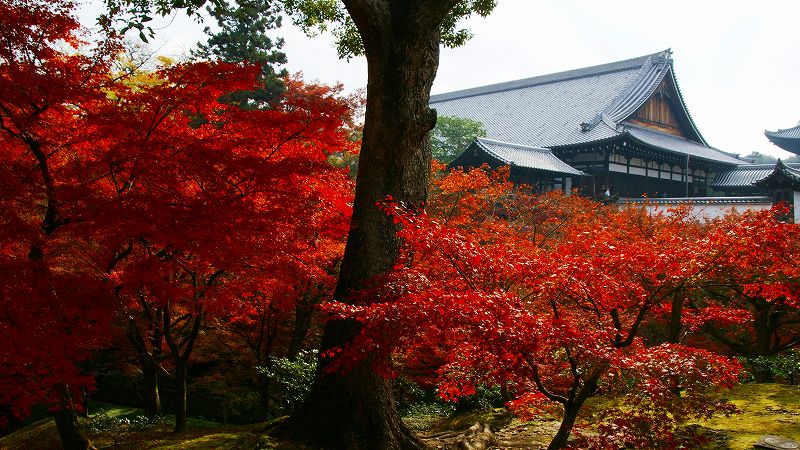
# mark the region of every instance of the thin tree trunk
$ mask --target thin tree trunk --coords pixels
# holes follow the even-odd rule
[[[677,290],[673,296],[670,320],[668,330],[669,333],[667,342],[675,344],[680,343],[681,333],[683,328],[682,321],[682,316],[684,301],[684,299],[680,296]]]
[[[563,418],[558,431],[549,445],[547,450],[554,450],[566,448],[568,440],[577,418],[580,409],[585,402],[597,389],[600,378],[605,369],[602,369],[583,379],[583,383],[574,395],[570,397],[564,405],[565,410]]]
[[[204,313],[202,307],[197,307],[197,312],[192,319],[192,326],[187,335],[183,337],[182,345],[178,343],[177,336],[173,336],[171,313],[171,305],[168,301],[163,310],[163,338],[170,350],[175,366],[176,392],[176,415],[174,433],[184,433],[188,432],[187,419],[187,368],[189,359],[191,355],[203,321]]]
[[[159,366],[149,358],[141,358],[140,362],[142,370],[143,388],[143,393],[145,404],[145,415],[149,417],[162,416],[162,409],[159,390]]]
[[[756,302],[758,309],[755,315],[755,328],[756,339],[754,352],[756,356],[768,356],[773,354],[773,336],[775,332],[775,322],[772,316],[773,310],[766,301],[760,300]],[[775,378],[774,374],[770,367],[762,365],[756,369],[754,376],[755,381],[759,383],[769,383],[774,382]]]
[[[580,408],[580,404],[568,403],[565,407],[564,415],[558,431],[551,441],[546,450],[556,450],[566,448],[568,440],[578,415]]]
[[[305,298],[296,305],[295,310],[295,315],[294,326],[292,332],[292,337],[287,350],[287,358],[292,361],[296,360],[298,355],[302,349],[302,347],[308,333],[312,320],[316,302],[314,302],[312,294],[305,294]]]
[[[143,398],[145,405],[145,414],[149,417],[161,416],[162,412],[159,391],[158,375],[162,369],[154,359],[155,357],[148,349],[145,341],[136,322],[133,318],[129,318],[128,323],[128,328],[126,334],[129,341],[137,352],[138,357],[142,374],[143,388]],[[157,341],[151,344],[160,345],[160,334]],[[143,314],[144,319],[148,317],[148,314]],[[157,328],[157,326],[150,328]]]
[[[185,433],[188,431],[187,418],[187,405],[188,401],[187,396],[187,373],[186,375],[187,363],[180,358],[176,358],[175,363],[176,393],[175,429],[174,430],[175,433]]]
[[[260,405],[262,417],[263,420],[266,420],[270,418],[272,410],[272,399],[270,395],[270,385],[269,378],[264,374],[259,373],[259,385]]]

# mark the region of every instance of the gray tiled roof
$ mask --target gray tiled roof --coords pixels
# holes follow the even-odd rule
[[[794,139],[800,139],[800,123],[796,126],[791,128],[785,129],[780,129],[774,132],[769,131],[765,131],[765,134],[769,137],[774,137]]]
[[[431,96],[431,105],[442,116],[466,117],[481,122],[491,139],[534,147],[555,147],[587,143],[620,136],[625,130],[621,123],[645,103],[666,76],[673,77],[671,53],[666,51],[622,61],[559,73]],[[723,163],[738,164],[744,162],[706,145],[687,113],[686,118],[696,135],[698,141],[694,146],[676,139],[665,138],[660,141],[666,150]]]
[[[684,155],[688,155],[693,158],[697,158],[733,164],[742,164],[743,160],[714,148],[690,141],[681,137],[659,132],[645,128],[628,125],[625,132],[634,138],[647,144],[664,149],[668,151]]]
[[[784,129],[780,129],[774,132],[766,131],[765,132],[766,137],[774,144],[783,149],[796,154],[800,154],[800,123],[798,125],[792,128]]]
[[[774,167],[773,171],[763,178],[754,182],[755,186],[768,188],[775,183],[783,184],[787,182],[794,186],[800,185],[800,172],[797,168],[791,167],[780,160],[777,163]]]
[[[586,174],[570,166],[559,159],[548,149],[529,147],[481,138],[477,138],[472,145],[476,145],[494,158],[506,164],[513,166],[521,167],[551,172],[568,175],[584,175]]]
[[[741,165],[733,170],[720,173],[711,185],[712,189],[723,190],[733,188],[753,188],[755,183],[766,178],[776,170],[776,164],[752,164],[748,165]],[[800,164],[796,163],[785,164],[794,170],[800,169]]]
[[[693,197],[671,198],[620,198],[618,203],[623,204],[640,204],[663,205],[696,204],[717,204],[724,205],[743,204],[766,203],[771,203],[773,198],[766,196],[744,196],[740,197]]]

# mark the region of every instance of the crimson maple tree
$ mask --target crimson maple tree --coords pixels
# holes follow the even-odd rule
[[[342,348],[338,361],[345,366],[368,352],[401,352],[405,359],[436,344],[448,348],[444,363],[438,370],[440,395],[450,399],[474,393],[476,384],[506,386],[515,399],[510,406],[523,416],[558,405],[563,415],[561,426],[550,445],[550,449],[564,448],[585,400],[598,393],[621,400],[621,408],[608,408],[596,432],[581,436],[584,447],[613,448],[629,444],[639,448],[678,446],[674,432],[676,424],[690,417],[706,417],[715,412],[731,412],[733,407],[713,397],[716,388],[730,387],[738,379],[738,362],[705,350],[674,344],[651,345],[640,336],[642,326],[660,305],[670,302],[674,293],[699,281],[705,267],[696,245],[685,245],[686,212],[650,215],[640,208],[620,210],[556,193],[538,196],[513,188],[502,174],[496,179],[477,170],[465,174],[456,172],[436,182],[433,191],[454,202],[431,200],[430,215],[390,204],[389,211],[402,225],[403,253],[385,284],[389,289],[374,291],[388,302],[350,306],[338,304],[332,308],[347,317],[355,317],[365,328],[351,346]],[[377,367],[391,374],[392,368]]]
[[[779,206],[771,210],[740,213],[732,212],[725,217],[711,222],[707,226],[707,254],[710,261],[709,270],[700,290],[691,305],[691,314],[687,319],[687,328],[704,334],[731,353],[749,358],[774,355],[800,345],[800,272],[796,261],[800,254],[800,229],[798,225],[780,220],[785,214],[785,207]],[[772,372],[766,366],[754,374],[758,381],[772,381]]]
[[[3,338],[20,345],[3,349],[3,378],[10,383],[0,399],[22,417],[32,403],[49,402],[70,410],[80,387],[91,383],[90,377],[78,369],[78,364],[106,342],[116,313],[121,313],[146,373],[165,373],[162,359],[169,357],[179,390],[176,430],[186,429],[186,369],[206,317],[229,317],[234,306],[258,292],[269,292],[282,283],[297,282],[301,270],[308,280],[329,279],[323,268],[340,250],[351,208],[352,184],[345,171],[329,165],[327,155],[350,146],[348,126],[353,105],[335,89],[287,78],[285,94],[269,103],[245,109],[218,100],[227,93],[257,87],[259,66],[206,62],[161,67],[146,76],[115,71],[113,64],[120,48],[113,39],[86,54],[77,23],[70,15],[73,2],[12,1],[0,3],[4,42],[0,72],[0,144],[9,163],[2,169],[2,204]],[[65,440],[65,446],[86,448],[89,441],[73,445]],[[62,41],[73,47],[66,53]]]
[[[206,318],[227,316],[244,298],[253,300],[285,283],[292,283],[297,265],[317,266],[325,238],[342,239],[349,216],[351,184],[345,172],[328,164],[326,155],[348,145],[346,128],[351,106],[325,86],[305,85],[298,79],[286,80],[287,92],[267,108],[243,108],[217,101],[226,92],[254,88],[258,68],[219,63],[197,63],[164,68],[155,75],[156,83],[117,90],[108,111],[100,111],[109,148],[102,149],[102,168],[112,168],[97,181],[105,195],[92,206],[103,209],[103,219],[117,231],[103,236],[106,252],[123,257],[110,273],[125,311],[144,317],[140,325],[129,321],[129,330],[154,375],[164,371],[154,356],[163,347],[171,359],[179,391],[176,431],[186,430],[186,369],[197,338]],[[158,337],[144,346],[147,330]]]
[[[87,113],[106,100],[103,90],[109,83],[108,70],[120,46],[112,35],[90,48],[74,17],[69,14],[75,3],[68,1],[13,0],[0,2],[0,145],[5,160],[0,171],[0,283],[2,291],[0,339],[13,345],[4,345],[0,358],[3,383],[0,403],[11,406],[11,412],[18,417],[28,414],[33,403],[47,403],[57,408],[56,421],[64,443],[84,448],[88,442],[77,430],[73,399],[80,399],[80,387],[91,384],[91,379],[76,366],[108,340],[108,322],[113,309],[107,301],[109,287],[92,276],[92,269],[75,245],[75,236],[83,220],[78,208],[89,194],[81,185],[80,176],[72,169],[84,163],[78,155],[93,144],[97,129],[83,121]]]

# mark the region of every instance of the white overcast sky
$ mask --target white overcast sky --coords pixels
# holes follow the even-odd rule
[[[475,18],[464,23],[476,36],[460,49],[443,49],[433,94],[573,69],[631,58],[672,48],[675,72],[688,108],[701,132],[710,144],[723,150],[744,155],[754,151],[785,157],[789,155],[773,145],[764,137],[763,130],[794,127],[800,119],[800,1],[794,0],[673,0],[666,2],[651,2],[643,0],[499,0],[497,7],[489,18]],[[286,22],[276,34],[284,38],[289,72],[304,72],[305,79],[331,83],[342,82],[348,92],[366,86],[366,63],[358,58],[345,62],[338,59],[329,35],[309,38]],[[158,37],[154,43],[162,54],[181,55],[203,38],[202,26],[185,17],[177,15],[157,23]],[[100,7],[98,0],[85,1],[80,13],[81,20],[89,26]]]

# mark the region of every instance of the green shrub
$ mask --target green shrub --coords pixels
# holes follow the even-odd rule
[[[313,383],[317,360],[317,350],[301,352],[295,360],[283,357],[270,357],[268,365],[257,368],[262,375],[267,378],[274,387],[278,398],[280,398],[282,408],[289,412],[305,400],[311,389]]]
[[[117,448],[120,444],[133,438],[136,433],[149,431],[167,424],[168,420],[162,416],[148,417],[142,414],[133,415],[118,417],[110,416],[107,411],[94,416],[87,422],[86,426],[89,432],[96,433],[101,433],[109,437],[113,443],[114,448]]]
[[[756,374],[766,372],[770,373],[777,381],[781,381],[791,384],[800,384],[800,350],[793,349],[775,355],[751,357],[740,357],[739,359],[745,369],[743,377],[743,382],[752,382],[756,381]]]

